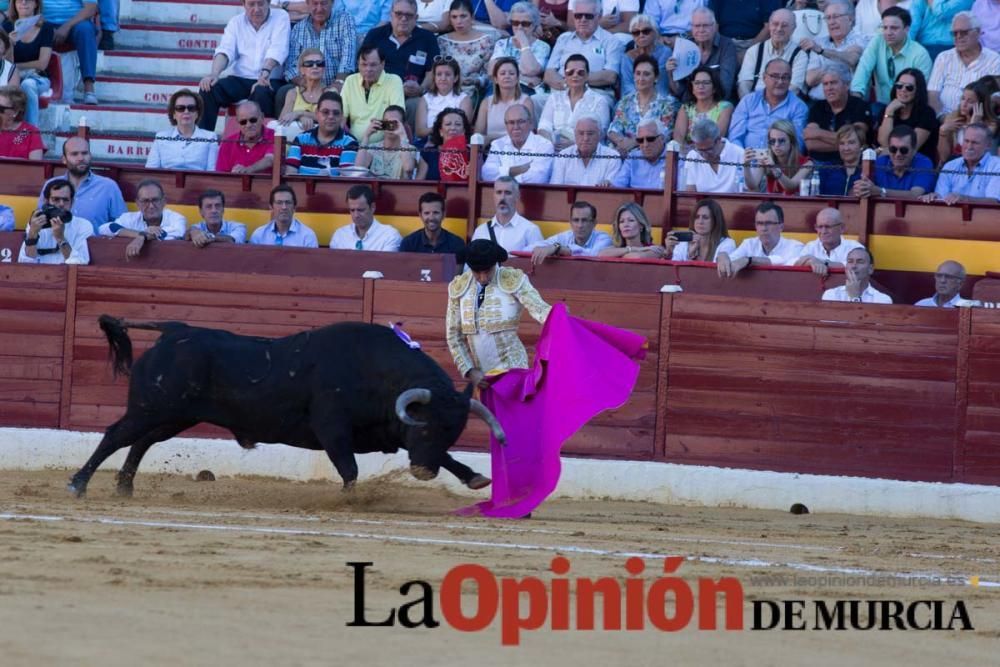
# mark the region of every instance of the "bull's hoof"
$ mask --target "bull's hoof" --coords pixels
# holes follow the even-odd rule
[[[67,490],[76,498],[81,498],[85,497],[86,493],[86,484],[82,484],[76,483],[71,481],[67,486]]]
[[[131,498],[133,495],[133,488],[131,485],[125,486],[120,485],[116,487],[116,496],[124,498]]]
[[[491,484],[491,479],[480,474],[477,474],[464,483],[469,489],[476,490],[483,489]]]
[[[346,493],[350,493],[354,491],[356,486],[356,480],[350,480],[348,481],[344,481],[342,491]]]

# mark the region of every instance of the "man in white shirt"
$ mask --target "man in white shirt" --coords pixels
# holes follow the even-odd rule
[[[537,183],[548,184],[552,170],[554,148],[551,142],[532,131],[532,117],[530,112],[524,105],[514,104],[505,111],[505,123],[507,134],[494,141],[491,145],[489,154],[482,168],[481,176],[483,181],[494,181],[499,176],[509,176],[521,183]]]
[[[599,25],[601,17],[601,0],[577,0],[573,10],[570,26],[575,29],[564,32],[557,38],[551,53],[544,76],[544,81],[552,90],[566,90],[567,84],[562,72],[567,58],[574,54],[582,54],[590,64],[587,83],[592,88],[613,98],[619,70],[624,51],[624,44],[612,34]]]
[[[532,265],[541,265],[548,256],[596,256],[601,249],[613,246],[613,239],[606,233],[595,229],[597,222],[597,209],[591,203],[578,199],[570,208],[570,229],[556,234],[546,239],[532,250]]]
[[[471,240],[484,239],[494,240],[508,252],[530,250],[544,240],[539,227],[516,212],[519,199],[519,186],[516,180],[509,176],[500,176],[493,182],[493,195],[495,207],[495,215],[491,220],[477,227]],[[495,238],[491,238],[491,229]]]
[[[848,252],[845,270],[846,283],[842,286],[826,290],[821,297],[823,301],[832,301],[866,303],[893,304],[891,297],[873,288],[870,284],[870,279],[874,271],[874,260],[869,250],[862,246]]]
[[[202,248],[214,243],[231,243],[242,244],[246,242],[246,224],[230,221],[224,219],[225,202],[225,194],[217,190],[207,190],[199,196],[199,211],[202,216],[202,221],[194,224],[187,231],[184,238],[192,242],[195,247]]]
[[[742,98],[752,92],[763,89],[766,67],[771,60],[780,59],[789,63],[792,67],[790,89],[792,94],[798,94],[805,89],[805,80],[808,67],[810,52],[790,41],[796,27],[795,14],[787,9],[776,9],[770,16],[768,26],[769,38],[752,46],[746,51],[738,77],[738,96]]]
[[[71,263],[76,264],[89,264],[90,257],[87,239],[94,234],[92,222],[71,213],[75,192],[74,186],[67,179],[57,178],[46,183],[43,192],[45,203],[42,209],[36,210],[29,221],[25,231],[25,239],[21,246],[18,258],[18,263],[51,264]],[[68,217],[69,221],[64,221],[64,217]]]
[[[610,186],[613,180],[617,177],[622,165],[618,152],[601,142],[603,135],[599,119],[591,115],[583,115],[577,120],[574,130],[575,144],[562,150],[555,159],[550,183],[556,185],[570,184],[580,186]]]
[[[355,185],[347,191],[347,203],[352,223],[339,228],[335,231],[330,243],[330,250],[398,251],[402,238],[398,231],[392,226],[381,223],[374,219],[375,207],[375,194],[369,185]]]
[[[184,238],[188,222],[181,214],[165,208],[166,200],[164,190],[157,180],[147,179],[140,182],[137,189],[136,202],[139,210],[135,212],[125,212],[114,221],[100,225],[99,232],[101,236],[122,237],[134,239],[126,246],[126,259],[138,257],[146,241],[176,240]]]
[[[957,302],[961,300],[960,291],[965,281],[966,271],[963,265],[953,260],[947,260],[938,267],[934,275],[935,281],[935,295],[918,301],[915,305],[921,307],[932,307],[955,308]]]
[[[722,137],[718,125],[710,118],[703,118],[696,121],[691,128],[691,135],[693,147],[686,157],[683,168],[686,190],[707,193],[737,193],[742,191],[742,164],[744,160],[744,152],[742,148]]]
[[[853,249],[863,247],[856,241],[843,239],[842,234],[844,226],[842,215],[838,209],[830,208],[825,208],[817,214],[815,225],[818,238],[806,243],[795,263],[796,266],[807,265],[818,275],[826,276],[831,268],[843,268],[846,264],[847,255]]]
[[[720,277],[731,278],[737,275],[739,271],[750,266],[791,265],[799,255],[803,246],[801,242],[783,237],[783,209],[772,202],[762,202],[755,210],[755,225],[757,237],[745,239],[732,254],[720,252],[717,257],[717,266]]]
[[[214,132],[218,119],[218,110],[246,98],[258,103],[265,117],[275,117],[274,95],[283,83],[283,65],[288,56],[290,23],[287,12],[277,8],[272,9],[266,0],[243,0],[244,11],[229,20],[214,55],[210,74],[199,81],[204,110],[198,124],[202,128]],[[228,68],[232,72],[224,77],[220,76]]]
[[[986,75],[997,75],[1000,71],[1000,54],[983,46],[980,41],[981,35],[981,21],[969,11],[961,11],[954,16],[951,23],[951,31],[954,41],[955,47],[942,52],[936,58],[927,85],[929,102],[939,115],[950,113],[959,106],[964,87]]]

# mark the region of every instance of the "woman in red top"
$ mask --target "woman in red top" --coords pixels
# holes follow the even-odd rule
[[[542,39],[553,47],[559,35],[568,30],[573,30],[568,21],[568,10],[569,0],[535,0],[540,13],[541,21]]]
[[[33,125],[23,121],[27,100],[25,93],[17,86],[2,86],[0,90],[0,157],[29,159],[38,160],[42,159],[44,148],[39,129]]]
[[[800,181],[809,176],[813,166],[812,160],[799,154],[797,133],[791,122],[781,119],[773,122],[768,131],[768,150],[748,148],[745,153],[744,179],[749,192],[764,192],[778,194],[798,194]]]

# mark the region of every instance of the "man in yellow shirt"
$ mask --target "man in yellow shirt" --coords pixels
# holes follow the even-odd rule
[[[380,121],[386,108],[392,105],[404,106],[405,102],[402,80],[396,75],[385,72],[385,57],[376,46],[365,46],[360,49],[357,62],[359,71],[347,77],[344,83],[341,93],[347,127],[353,136],[362,136],[373,118]],[[375,143],[380,140],[381,133],[371,137],[370,142]]]

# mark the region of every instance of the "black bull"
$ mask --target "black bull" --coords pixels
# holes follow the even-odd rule
[[[411,472],[419,479],[432,479],[442,466],[471,488],[486,487],[490,480],[453,459],[448,452],[465,427],[470,411],[484,419],[502,442],[502,428],[486,407],[471,397],[472,384],[460,393],[439,365],[422,351],[411,349],[387,327],[356,322],[340,323],[278,339],[243,336],[220,330],[189,326],[180,322],[127,322],[103,314],[98,321],[108,339],[115,374],[131,374],[126,415],[110,426],[93,455],[71,479],[69,490],[82,497],[93,472],[118,449],[132,447],[118,476],[117,493],[131,496],[136,470],[148,448],[204,421],[230,430],[241,447],[252,448],[257,443],[282,443],[301,448],[325,451],[347,487],[352,486],[359,475],[354,453],[395,452],[401,447],[408,450]],[[157,342],[132,365],[132,347],[126,328],[162,331]]]

